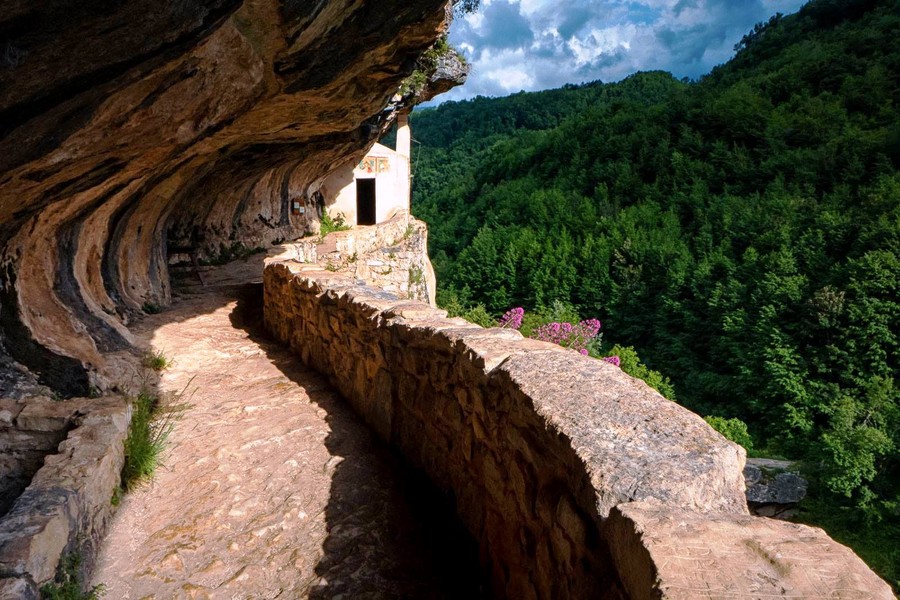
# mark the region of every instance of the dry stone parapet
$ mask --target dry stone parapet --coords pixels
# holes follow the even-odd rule
[[[678,546],[681,533],[649,519],[645,530],[621,525],[625,508],[651,503],[662,511],[687,515],[712,541],[718,532],[727,537],[743,531],[752,545],[788,531],[748,515],[742,471],[746,457],[742,449],[721,437],[699,418],[611,365],[547,343],[523,338],[517,331],[482,328],[421,303],[404,300],[364,286],[351,277],[289,260],[290,248],[267,261],[264,277],[266,327],[281,341],[289,345],[303,362],[324,373],[382,438],[392,443],[455,501],[460,517],[480,542],[482,562],[489,569],[493,596],[511,598],[586,598],[669,597],[668,554],[643,549],[642,539],[658,539],[664,547]],[[824,536],[801,538],[791,549],[798,562],[810,559],[827,547],[846,559],[848,551]],[[770,577],[771,569],[760,571],[762,563],[749,563],[750,579],[735,579],[734,598],[753,598],[752,577]],[[853,556],[860,571],[856,589],[880,594],[887,586]],[[723,568],[730,568],[731,549],[710,542],[708,549]],[[691,567],[703,571],[704,557],[690,557]],[[717,593],[694,590],[697,598],[715,598]],[[827,562],[829,570],[853,562]]]

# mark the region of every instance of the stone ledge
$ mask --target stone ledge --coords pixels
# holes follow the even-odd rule
[[[131,417],[131,405],[118,396],[91,400],[84,399],[68,401],[48,408],[47,420],[39,420],[39,412],[31,411],[37,425],[57,424],[57,417],[75,407],[70,416],[75,426],[59,446],[57,454],[48,456],[26,489],[0,523],[0,578],[0,599],[27,598],[41,586],[54,578],[62,557],[71,552],[81,552],[83,569],[90,570],[99,544],[112,511],[111,498],[114,490],[119,484],[124,461],[124,443]]]

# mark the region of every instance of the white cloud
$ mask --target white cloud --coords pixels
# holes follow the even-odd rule
[[[635,35],[637,29],[632,25],[627,25],[623,27],[618,26],[601,29],[592,29],[585,35],[581,37],[575,36],[570,37],[566,44],[573,54],[576,66],[580,67],[592,63],[603,55],[614,54],[623,50],[628,51],[631,46],[631,41]]]
[[[698,77],[732,56],[732,47],[757,22],[766,20],[776,12],[790,13],[798,9],[805,0],[482,0],[482,8],[476,13],[457,20],[451,27],[451,41],[473,65],[467,84],[440,97],[441,101],[483,95],[503,95],[523,89],[534,90],[594,80],[616,81],[640,70],[666,69],[678,77]]]

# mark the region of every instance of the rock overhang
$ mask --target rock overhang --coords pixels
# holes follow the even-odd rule
[[[349,0],[309,3],[268,0],[200,0],[171,4],[138,0],[101,6],[56,0],[33,5],[17,3],[0,8],[0,35],[4,45],[0,75],[0,334],[4,352],[30,369],[39,380],[66,395],[86,394],[89,386],[108,386],[115,375],[106,367],[109,353],[130,352],[133,343],[126,325],[146,307],[167,304],[171,295],[166,247],[200,246],[208,255],[238,247],[258,247],[299,236],[307,223],[290,215],[290,200],[308,200],[312,186],[336,166],[361,155],[391,122],[399,108],[418,99],[395,95],[419,57],[447,31],[451,5],[445,0],[362,2]],[[23,370],[14,380],[21,385],[30,375]],[[445,76],[436,73],[435,85],[446,86]]]

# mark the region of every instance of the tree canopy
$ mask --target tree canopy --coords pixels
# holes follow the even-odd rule
[[[641,72],[615,84],[595,83],[497,99],[475,98],[413,113],[413,133],[420,143],[414,161],[413,213],[430,224],[431,250],[442,294],[497,316],[514,305],[536,310],[564,301],[583,316],[603,319],[606,342],[635,348],[649,367],[669,375],[680,402],[706,416],[746,421],[756,449],[770,454],[804,459],[824,491],[870,521],[900,522],[900,382],[897,378],[900,349],[900,70],[900,3],[896,0],[816,0],[792,15],[760,24],[738,43],[736,57],[697,82],[680,81],[665,72]],[[881,567],[896,584],[900,556],[896,550]]]

